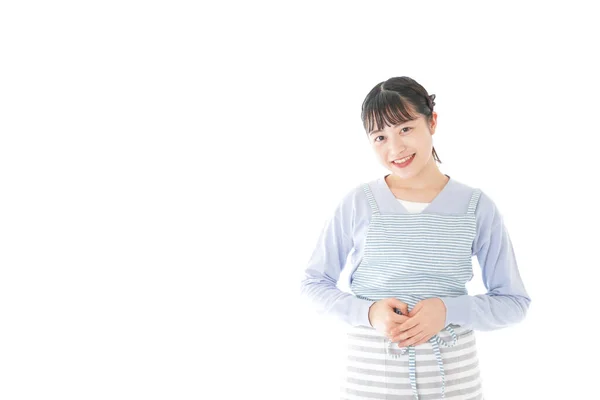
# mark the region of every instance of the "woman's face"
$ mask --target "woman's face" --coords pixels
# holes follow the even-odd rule
[[[386,125],[382,130],[367,133],[369,141],[379,160],[389,171],[401,178],[406,179],[411,178],[416,176],[431,162],[435,163],[432,154],[432,136],[435,132],[437,117],[437,113],[433,112],[431,123],[427,123],[425,116],[419,114],[419,118],[394,126],[390,126]],[[403,163],[395,163],[394,161],[404,159]]]

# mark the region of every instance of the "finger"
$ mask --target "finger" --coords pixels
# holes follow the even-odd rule
[[[414,336],[415,332],[419,332],[423,330],[418,324],[410,327],[406,327],[406,323],[391,330],[390,335],[390,339],[395,342],[402,340],[406,340],[408,338]]]
[[[392,337],[392,332],[395,332],[395,334],[399,333],[399,331],[397,331],[398,327],[409,320],[409,317],[405,316],[398,315],[394,313],[390,313],[387,320],[387,332],[388,337]]]
[[[397,327],[395,329],[395,334],[408,331],[409,330],[416,326],[420,323],[420,319],[412,317],[413,318],[409,318],[402,323]]]
[[[427,334],[424,333],[421,337],[415,344],[414,346],[417,346],[424,343],[428,342],[431,338],[431,336]]]
[[[389,323],[387,334],[388,332],[389,337],[391,337],[399,334],[410,328],[402,328],[406,322],[407,322],[411,319],[407,316],[397,316],[401,318],[398,318],[394,316],[390,316],[389,320],[390,324]]]
[[[397,314],[394,312],[390,312],[388,318],[389,322],[395,325],[403,324],[404,323],[410,319],[411,318],[406,315],[401,315]]]
[[[419,336],[423,331],[423,327],[419,325],[418,325],[405,332],[399,334],[395,336],[390,340],[393,342],[403,342],[416,336]]]
[[[404,341],[401,341],[399,344],[400,347],[407,347],[413,345],[414,345],[420,341],[425,335],[426,337],[426,332],[421,331],[415,335]]]
[[[409,317],[413,317],[417,315],[421,310],[423,307],[423,303],[417,303],[408,314]]]
[[[403,315],[408,315],[409,313],[408,308],[408,304],[405,303],[395,298],[390,298],[388,302],[388,304],[392,310],[393,312],[393,308],[396,308],[400,310]]]

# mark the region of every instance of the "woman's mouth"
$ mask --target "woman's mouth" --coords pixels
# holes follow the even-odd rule
[[[408,166],[412,161],[413,160],[416,153],[408,157],[402,159],[396,160],[392,162],[393,165],[400,168],[404,168]]]

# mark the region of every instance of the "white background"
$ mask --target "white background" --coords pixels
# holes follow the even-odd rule
[[[437,97],[438,127],[434,140],[442,171],[489,194],[502,211],[532,304],[524,323],[497,331],[479,333],[478,342],[486,399],[589,398],[596,396],[598,238],[598,105],[597,16],[587,2],[496,4],[421,1],[418,6],[386,2],[232,2],[207,5],[196,2],[7,2],[0,5],[0,399],[336,399],[343,357],[342,325],[307,308],[298,296],[300,279],[321,228],[345,193],[355,185],[386,173],[371,151],[360,123],[360,104],[373,85],[394,76],[411,76]],[[469,288],[472,294],[483,292],[478,265],[474,259],[475,279]]]

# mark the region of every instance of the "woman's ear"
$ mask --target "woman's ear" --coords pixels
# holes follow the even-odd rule
[[[432,113],[431,119],[429,123],[429,127],[431,135],[433,135],[435,132],[437,125],[437,114],[434,110]]]

